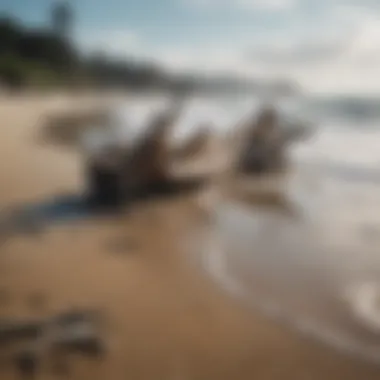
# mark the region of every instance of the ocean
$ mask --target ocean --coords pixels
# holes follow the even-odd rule
[[[219,202],[215,210],[217,228],[212,229],[209,238],[211,242],[203,252],[205,266],[218,282],[234,294],[272,318],[311,338],[319,340],[344,352],[380,364],[380,137],[380,99],[336,97],[304,97],[300,99],[288,99],[278,106],[286,119],[300,118],[309,122],[313,131],[311,138],[292,147],[290,153],[292,165],[291,173],[285,185],[285,192],[294,211],[291,217],[233,200]]]

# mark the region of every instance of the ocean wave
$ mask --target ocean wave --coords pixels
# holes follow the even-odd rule
[[[332,327],[315,318],[299,313],[292,308],[287,307],[278,300],[268,297],[257,297],[229,271],[227,260],[227,256],[220,239],[217,235],[213,234],[204,246],[202,263],[205,271],[228,293],[232,296],[239,299],[270,319],[285,326],[299,334],[308,338],[327,345],[340,352],[380,366],[380,355],[377,344],[368,344],[356,339],[348,332],[343,329]],[[352,312],[364,324],[376,332],[380,332],[380,284],[372,283],[366,283],[353,286],[344,296],[351,306]]]
[[[345,293],[345,297],[351,308],[353,313],[358,320],[363,323],[375,333],[380,333],[380,283],[372,281],[368,282],[364,282],[355,284],[349,286]]]

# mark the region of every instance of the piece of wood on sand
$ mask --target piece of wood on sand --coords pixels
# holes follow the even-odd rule
[[[38,135],[38,141],[68,148],[78,147],[81,143],[81,138],[86,131],[95,127],[107,129],[109,125],[108,121],[110,116],[109,110],[105,107],[93,107],[89,108],[87,107],[56,112],[48,115]]]
[[[196,133],[188,139],[183,142],[180,146],[173,149],[172,157],[176,160],[185,160],[192,159],[206,152],[210,144],[210,140],[212,137],[210,129],[207,125],[202,125],[197,133]]]
[[[153,185],[164,184],[170,181],[170,168],[171,157],[168,140],[170,134],[178,116],[178,110],[174,109],[159,115],[153,120],[146,133],[134,146],[130,147],[130,151],[126,154],[121,165],[121,172],[123,187],[125,192],[134,191],[146,188]]]

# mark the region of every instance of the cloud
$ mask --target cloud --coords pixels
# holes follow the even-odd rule
[[[215,10],[216,9],[235,9],[245,11],[275,11],[288,10],[297,4],[298,0],[182,0],[187,6],[199,8],[204,10],[205,9]]]
[[[356,65],[378,65],[380,62],[380,52],[379,48],[380,44],[380,17],[369,16],[363,23],[361,27],[351,41],[347,49],[344,53],[342,58],[349,60]]]
[[[159,63],[170,70],[178,73],[185,72],[238,72],[239,60],[241,60],[239,50],[221,46],[219,47],[214,46],[212,47],[203,46],[205,47],[181,48],[169,48],[160,50],[154,55]]]
[[[187,0],[188,4],[214,9],[218,6],[231,7],[241,10],[272,12],[292,10],[286,13],[287,22],[276,25],[263,23],[255,32],[248,32],[239,39],[231,40],[228,32],[233,25],[227,27],[225,34],[221,33],[216,41],[215,35],[206,36],[195,44],[185,43],[167,46],[164,41],[157,43],[147,40],[130,30],[110,30],[88,31],[80,36],[81,45],[88,50],[103,50],[119,56],[135,56],[156,61],[169,70],[177,73],[192,72],[234,73],[239,75],[270,78],[287,77],[299,82],[308,88],[316,90],[336,90],[347,91],[351,89],[380,90],[380,12],[380,2],[372,0],[321,0],[317,3],[313,0]]]
[[[253,66],[264,66],[269,75],[278,76],[284,76],[299,81],[306,87],[314,90],[337,91],[341,92],[360,91],[368,92],[373,91],[380,92],[380,22],[380,4],[366,0],[361,3],[355,0],[344,1],[340,0],[330,0],[330,5],[324,4],[325,8],[316,19],[319,29],[314,29],[313,25],[304,26],[299,33],[289,32],[279,33],[278,38],[265,40],[262,45],[253,43],[246,57]]]
[[[314,40],[307,41],[303,40],[297,41],[288,41],[277,44],[266,44],[252,48],[252,52],[248,54],[250,61],[256,63],[262,63],[274,67],[290,65],[313,65],[330,61],[335,59],[340,56],[348,42],[346,39],[332,39],[330,40]]]
[[[298,7],[304,7],[332,9],[338,6],[342,6],[355,7],[365,9],[380,9],[380,2],[376,0],[300,0],[178,0],[187,5],[188,6],[210,8],[214,9],[221,8],[219,9],[230,8],[239,8],[243,10],[251,9],[255,11],[260,10],[273,10],[271,11],[290,9]]]
[[[378,47],[380,44],[380,17],[375,15],[371,15],[359,25],[354,34],[349,38],[345,44],[333,58],[326,60],[320,60],[315,65],[296,64],[290,65],[283,70],[286,74],[300,81],[307,87],[311,89],[321,91],[348,92],[380,92],[380,53]]]
[[[243,9],[260,10],[276,11],[283,10],[288,10],[296,6],[298,0],[236,0],[235,4]]]

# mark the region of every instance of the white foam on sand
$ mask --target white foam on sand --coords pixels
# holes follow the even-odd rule
[[[298,315],[293,310],[288,310],[275,300],[267,297],[262,299],[254,297],[229,271],[227,261],[227,256],[223,249],[222,240],[218,238],[217,233],[214,231],[206,237],[206,242],[203,246],[202,264],[207,273],[227,292],[233,296],[240,299],[270,319],[282,324],[302,335],[313,340],[323,343],[347,355],[351,355],[366,361],[380,365],[380,346],[376,345],[372,346],[360,343],[351,337],[345,332],[330,328],[309,317]],[[350,296],[353,312],[358,315],[368,324],[377,330],[380,329],[380,308],[376,304],[380,298],[380,284],[362,284],[350,292]]]
[[[345,297],[351,308],[353,313],[357,319],[375,333],[380,333],[380,283],[372,281],[365,281],[352,285],[350,285],[346,291]]]
[[[324,313],[323,317],[305,312],[302,308],[296,309],[284,298],[269,295],[265,290],[257,295],[230,265],[234,263],[249,269],[251,265],[256,267],[252,275],[261,269],[270,276],[281,275],[272,285],[276,288],[283,287],[285,292],[293,291],[291,283],[286,282],[287,276],[284,272],[290,271],[299,281],[294,283],[302,284],[302,274],[307,275],[319,280],[319,284],[328,283],[330,295],[333,293],[339,303],[346,303],[345,311],[348,319],[356,319],[357,325],[370,333],[380,333],[380,283],[364,281],[350,285],[356,279],[370,277],[370,272],[377,262],[376,256],[372,256],[373,247],[367,252],[365,242],[359,243],[357,252],[354,244],[355,234],[347,235],[344,220],[353,216],[353,220],[375,222],[380,220],[370,219],[367,211],[373,210],[373,200],[369,199],[367,204],[361,204],[360,208],[348,198],[346,182],[338,185],[339,193],[333,203],[326,202],[324,198],[330,199],[331,194],[320,189],[316,191],[315,207],[310,207],[307,220],[316,235],[312,234],[310,238],[318,237],[320,245],[305,245],[300,239],[301,251],[306,250],[303,255],[289,254],[288,249],[292,250],[292,245],[282,248],[280,235],[287,232],[290,226],[287,222],[284,230],[279,224],[277,243],[279,250],[269,255],[258,252],[261,232],[260,221],[266,215],[261,215],[259,209],[254,212],[255,217],[243,207],[230,207],[219,200],[219,207],[209,207],[209,212],[214,212],[214,219],[218,221],[214,228],[210,228],[204,236],[205,242],[202,246],[202,265],[205,270],[226,292],[239,299],[264,315],[296,332],[356,358],[380,364],[380,339],[376,344],[376,334],[371,342],[357,334],[343,319],[341,324],[333,312]],[[231,227],[231,223],[239,222],[235,229],[235,238],[244,242],[250,236],[248,243],[253,246],[251,255],[247,246],[245,252],[240,252],[238,248],[232,251],[226,250],[225,237],[219,233]],[[340,235],[335,233],[342,227],[345,232],[341,237],[354,253],[343,250],[335,250],[335,242],[340,240]],[[294,196],[294,203],[302,203],[299,198]],[[307,204],[310,200],[305,196],[301,200]],[[300,232],[295,235],[296,242],[303,233]],[[228,215],[230,222],[223,218],[223,213]],[[301,183],[296,186],[300,192]],[[320,230],[320,223],[326,230]],[[307,288],[312,282],[303,285]],[[331,239],[334,244],[328,246]],[[365,184],[361,190],[367,189]],[[220,215],[220,207],[224,210]]]
[[[330,125],[324,125],[319,131],[308,143],[297,146],[293,151],[293,157],[300,161],[318,161],[329,162],[357,168],[379,168],[380,160],[380,129],[376,130],[375,129],[367,130],[355,129],[342,126]]]

